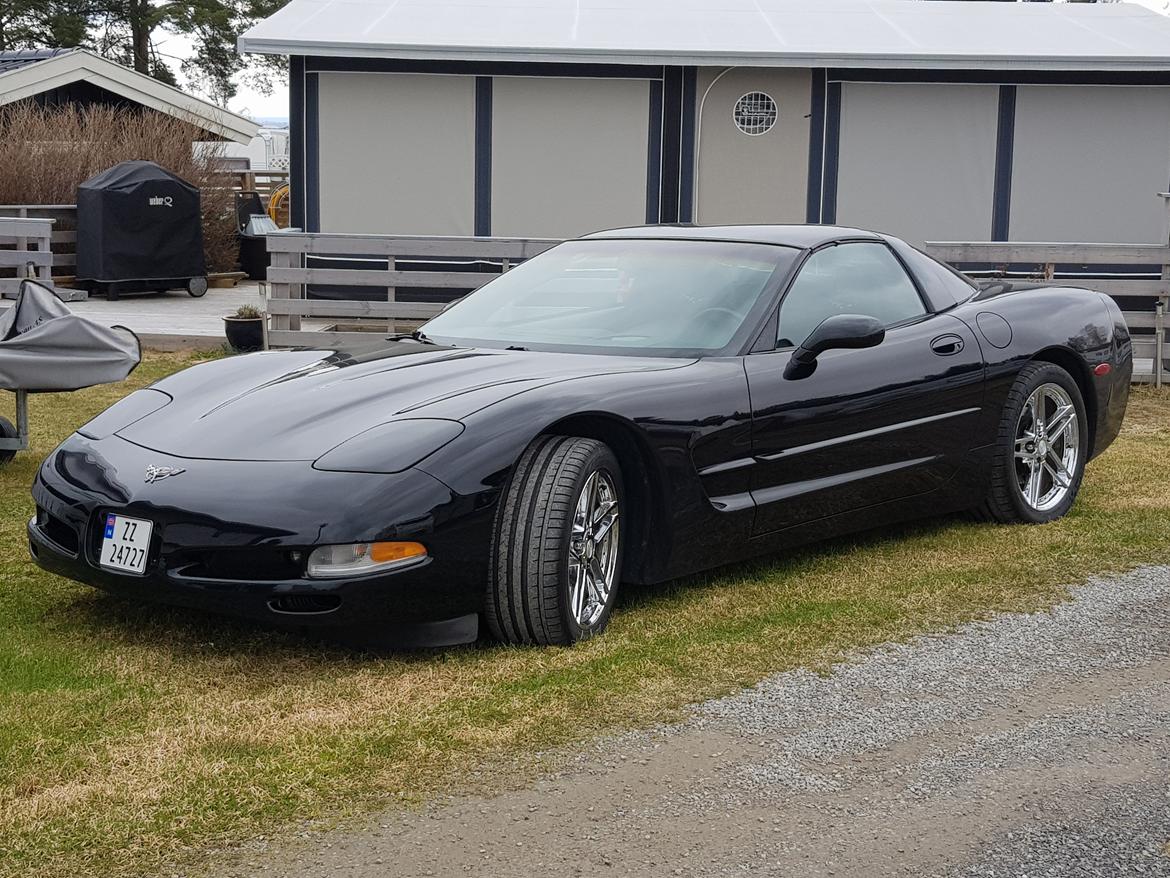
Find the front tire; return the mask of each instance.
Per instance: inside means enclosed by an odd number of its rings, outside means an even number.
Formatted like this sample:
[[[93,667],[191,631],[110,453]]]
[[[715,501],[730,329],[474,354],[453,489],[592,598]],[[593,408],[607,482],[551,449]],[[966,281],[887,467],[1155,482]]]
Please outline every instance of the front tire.
[[[985,517],[1001,522],[1046,523],[1064,516],[1072,506],[1082,481],[1088,452],[1088,423],[1080,390],[1070,375],[1060,367],[1050,363],[1033,363],[1022,369],[1009,393],[1002,413],[993,462],[991,488],[981,509]]]
[[[487,626],[499,641],[516,644],[566,645],[603,632],[611,614],[622,569],[624,490],[620,465],[610,448],[600,441],[577,437],[541,436],[523,453],[497,510],[485,609]]]

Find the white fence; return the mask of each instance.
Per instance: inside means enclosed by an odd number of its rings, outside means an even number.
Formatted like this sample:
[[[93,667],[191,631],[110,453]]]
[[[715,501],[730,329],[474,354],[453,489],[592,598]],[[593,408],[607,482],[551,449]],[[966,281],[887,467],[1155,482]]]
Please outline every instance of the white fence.
[[[369,333],[340,327],[322,331],[302,331],[302,317],[331,318],[340,324],[378,321],[375,328],[383,332],[401,323],[420,323],[442,311],[443,302],[411,301],[408,290],[445,291],[451,295],[478,288],[508,268],[559,243],[549,239],[426,237],[279,232],[267,237],[271,263],[267,274],[269,286],[267,347],[284,347],[327,345],[376,337]],[[377,289],[376,299],[307,299],[306,290],[312,284]],[[322,261],[343,261],[352,267],[321,265]]]
[[[968,275],[979,278],[1005,277],[1049,281],[1094,289],[1114,297],[1140,301],[1142,310],[1125,310],[1124,315],[1133,334],[1135,365],[1133,380],[1161,386],[1166,378],[1165,361],[1166,312],[1170,301],[1170,246],[1151,244],[985,242],[928,242],[925,248],[930,255],[966,271]],[[1146,268],[1145,276],[1128,277],[1122,270]]]
[[[0,216],[0,269],[6,269],[7,277],[0,277],[0,296],[14,296],[18,290],[21,280],[28,277],[36,277],[51,285],[51,272],[53,264],[53,255],[51,247],[53,220],[9,217]]]

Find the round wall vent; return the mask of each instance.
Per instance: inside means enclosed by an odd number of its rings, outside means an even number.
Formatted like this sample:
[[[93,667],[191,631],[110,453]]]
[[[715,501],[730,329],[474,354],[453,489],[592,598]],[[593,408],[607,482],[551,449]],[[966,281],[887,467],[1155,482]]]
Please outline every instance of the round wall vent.
[[[775,126],[777,118],[777,104],[771,96],[763,92],[755,91],[743,95],[736,103],[733,116],[737,128],[743,133],[754,136],[765,134]]]

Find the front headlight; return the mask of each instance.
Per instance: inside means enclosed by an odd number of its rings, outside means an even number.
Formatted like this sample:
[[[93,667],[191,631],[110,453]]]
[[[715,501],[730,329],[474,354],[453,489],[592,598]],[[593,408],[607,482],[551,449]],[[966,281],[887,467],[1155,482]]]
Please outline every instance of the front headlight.
[[[418,563],[427,557],[427,550],[422,544],[415,542],[374,542],[318,547],[311,552],[307,564],[307,575],[311,578],[337,578],[390,570]]]
[[[460,435],[465,427],[460,422],[442,419],[417,418],[392,421],[371,428],[331,449],[313,463],[315,469],[328,471],[390,474],[401,472],[417,464]]]
[[[88,438],[96,440],[104,439],[163,408],[173,400],[168,393],[153,389],[142,389],[128,395],[82,426],[77,432]]]

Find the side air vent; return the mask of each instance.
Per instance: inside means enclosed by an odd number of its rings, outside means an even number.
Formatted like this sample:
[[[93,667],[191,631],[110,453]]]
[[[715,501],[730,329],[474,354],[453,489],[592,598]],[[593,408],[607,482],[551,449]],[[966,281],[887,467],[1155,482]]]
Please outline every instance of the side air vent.
[[[341,597],[334,595],[287,595],[271,599],[268,603],[269,607],[273,612],[285,614],[321,614],[335,612],[341,606]]]

